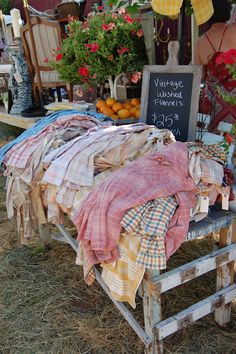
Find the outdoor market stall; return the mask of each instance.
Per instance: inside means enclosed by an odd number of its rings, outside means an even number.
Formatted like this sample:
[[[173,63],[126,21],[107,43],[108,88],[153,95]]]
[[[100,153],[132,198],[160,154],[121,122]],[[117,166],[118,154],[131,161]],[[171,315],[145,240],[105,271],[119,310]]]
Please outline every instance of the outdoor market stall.
[[[135,331],[146,347],[146,353],[155,354],[163,352],[163,339],[214,311],[216,322],[223,327],[230,322],[230,305],[236,294],[236,286],[233,281],[236,246],[235,214],[227,211],[230,187],[225,178],[226,153],[219,144],[209,145],[194,142],[196,134],[197,106],[200,78],[200,68],[146,66],[143,74],[142,101],[141,107],[142,122],[127,125],[115,126],[113,121],[106,116],[95,112],[64,111],[54,113],[38,121],[15,140],[0,149],[0,159],[6,179],[8,218],[16,217],[19,237],[22,244],[28,244],[38,226],[44,242],[49,243],[51,239],[68,242],[76,252],[76,263],[83,266],[85,282],[90,285],[96,279]],[[162,320],[162,293],[207,273],[217,268],[215,293],[171,317]],[[219,248],[206,255],[171,271],[164,272],[169,258],[183,243],[215,232],[219,233]],[[128,302],[134,309],[137,291],[143,299],[145,329],[143,329],[123,303]],[[78,234],[77,239],[72,238],[63,225],[65,214],[73,222]],[[50,234],[48,222],[56,225],[61,234],[56,236]],[[156,107],[164,110],[156,112]]]
[[[153,126],[143,124],[115,127],[108,121],[102,122],[99,113],[95,117],[68,110],[67,114],[57,113],[43,119],[0,151],[7,178],[7,204],[9,218],[16,213],[18,222],[18,230],[23,243],[33,236],[34,225],[39,224],[42,235],[47,243],[51,237],[47,225],[48,221],[55,223],[62,235],[77,253],[77,262],[83,263],[85,279],[89,284],[96,278],[146,346],[149,353],[162,352],[162,339],[189,324],[215,310],[217,322],[224,326],[230,318],[229,304],[235,296],[236,288],[232,283],[235,248],[231,243],[235,242],[235,216],[229,212],[212,211],[206,218],[208,207],[201,205],[201,195],[207,192],[213,204],[217,193],[228,194],[228,187],[222,187],[224,153],[216,146],[207,146],[200,148],[194,144],[175,142],[171,133],[166,130],[160,130]],[[168,319],[161,321],[161,294],[171,288],[186,282],[218,267],[217,290],[215,294]],[[160,270],[166,267],[166,260],[182,242],[219,230],[221,250],[215,251],[206,256],[160,276]],[[128,302],[135,307],[135,295],[139,284],[144,303],[145,331],[137,322],[126,307],[119,300]],[[68,214],[76,226],[79,234],[80,244],[68,234],[62,224],[64,213]],[[111,253],[95,245],[99,242],[105,243],[100,237],[105,237],[105,229],[108,229],[107,240]],[[88,249],[87,237],[82,237],[83,231],[95,236]],[[191,218],[202,221],[191,223],[188,231],[190,208],[194,205]],[[154,234],[159,235],[158,242],[148,246]],[[93,264],[103,263],[102,274]],[[121,228],[119,222],[122,218],[123,231],[118,238]],[[197,183],[201,191],[197,198],[196,192]],[[118,251],[122,256],[120,263],[117,259]],[[126,282],[121,276],[127,271]],[[92,206],[96,205],[95,214],[92,210]],[[115,263],[103,262],[114,259]],[[161,182],[165,175],[165,186]],[[115,199],[116,192],[120,197]],[[158,224],[152,221],[159,219]],[[142,217],[142,207],[145,212]]]

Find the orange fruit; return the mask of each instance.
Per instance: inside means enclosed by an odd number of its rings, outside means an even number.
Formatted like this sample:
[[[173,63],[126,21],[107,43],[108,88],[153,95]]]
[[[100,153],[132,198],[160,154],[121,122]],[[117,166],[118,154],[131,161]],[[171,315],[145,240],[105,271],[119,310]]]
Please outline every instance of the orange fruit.
[[[135,116],[137,109],[136,107],[132,107],[129,109],[130,117],[134,117],[135,119]]]
[[[114,114],[110,116],[110,117],[114,119],[118,119],[118,115]]]
[[[118,111],[118,117],[122,119],[125,119],[129,117],[129,110],[124,108]]]
[[[116,102],[112,107],[113,111],[116,113],[123,108],[123,106],[120,102]]]
[[[124,103],[131,103],[131,99],[126,99]]]
[[[106,104],[111,107],[116,103],[116,100],[113,98],[109,98],[106,100]]]
[[[108,108],[107,108],[105,109],[104,109],[102,113],[105,115],[110,116],[114,115],[114,113],[112,109]]]
[[[124,108],[127,108],[125,109],[131,110],[129,109],[133,106],[129,103],[127,102],[125,103],[124,104]]]
[[[140,117],[140,109],[137,109],[136,112],[135,117],[138,118]]]
[[[131,99],[131,104],[132,106],[136,106],[140,104],[140,99],[136,98],[132,98],[134,99]]]
[[[105,104],[105,101],[101,99],[99,99],[96,104],[96,108],[100,109],[101,106]]]
[[[100,112],[102,112],[103,114],[104,110],[108,109],[112,109],[107,105],[105,104],[107,103],[103,104],[102,104],[100,108]]]

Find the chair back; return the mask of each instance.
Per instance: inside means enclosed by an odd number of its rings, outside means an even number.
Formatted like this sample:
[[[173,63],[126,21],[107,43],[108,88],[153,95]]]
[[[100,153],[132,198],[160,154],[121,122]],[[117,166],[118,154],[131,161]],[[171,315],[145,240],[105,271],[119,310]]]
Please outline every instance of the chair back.
[[[36,53],[38,61],[39,67],[40,72],[46,71],[50,71],[55,70],[50,68],[45,60],[46,57],[49,61],[55,59],[56,48],[60,47],[62,39],[62,35],[61,28],[59,22],[50,20],[49,19],[35,16],[31,18],[31,22],[35,44],[36,49]],[[35,75],[35,66],[34,55],[30,38],[29,24],[27,24],[21,28],[21,32],[22,42],[27,62],[31,75]]]

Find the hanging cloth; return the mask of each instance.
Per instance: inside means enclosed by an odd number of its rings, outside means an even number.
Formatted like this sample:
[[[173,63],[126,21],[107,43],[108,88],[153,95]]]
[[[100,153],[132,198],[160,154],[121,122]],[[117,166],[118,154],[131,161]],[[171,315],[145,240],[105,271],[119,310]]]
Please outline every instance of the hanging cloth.
[[[183,2],[183,0],[152,0],[152,6],[154,11],[162,15],[165,15],[171,17],[176,17],[180,12]],[[191,2],[196,20],[197,24],[200,25],[204,23],[210,19],[214,12],[213,3],[212,5],[212,0],[191,0]]]

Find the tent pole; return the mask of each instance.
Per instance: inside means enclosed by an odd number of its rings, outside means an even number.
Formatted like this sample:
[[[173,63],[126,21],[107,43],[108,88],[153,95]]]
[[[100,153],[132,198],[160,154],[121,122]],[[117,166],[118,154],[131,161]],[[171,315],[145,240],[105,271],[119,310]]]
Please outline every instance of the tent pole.
[[[179,54],[179,64],[182,65],[183,65],[184,61],[184,39],[185,21],[185,10],[186,0],[183,0],[182,6],[181,9],[179,16],[178,25],[178,39],[180,47]]]
[[[44,107],[43,94],[42,80],[41,79],[40,70],[37,55],[36,48],[31,21],[30,15],[28,7],[28,0],[23,0],[24,9],[26,18],[29,28],[29,32],[30,40],[32,48],[32,52],[33,58],[35,64],[35,68],[38,86],[39,95],[40,101],[40,108],[42,109],[42,113],[45,114],[46,111]]]

